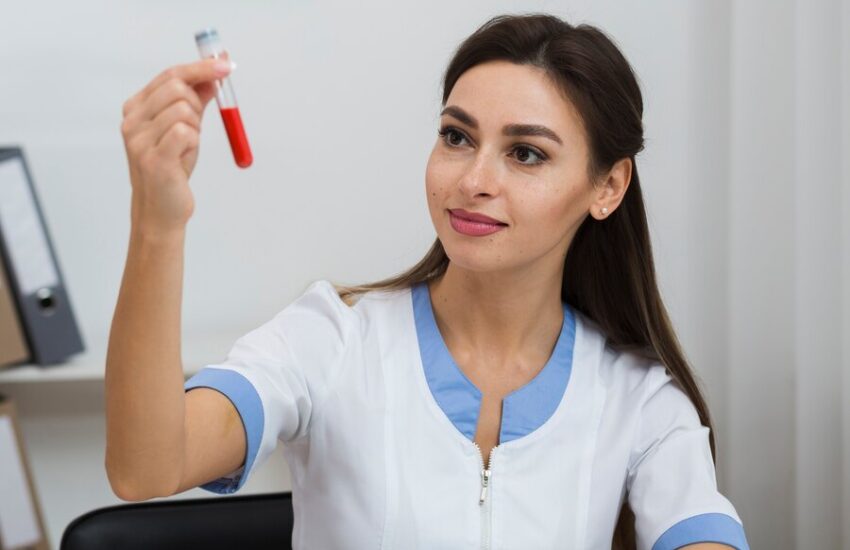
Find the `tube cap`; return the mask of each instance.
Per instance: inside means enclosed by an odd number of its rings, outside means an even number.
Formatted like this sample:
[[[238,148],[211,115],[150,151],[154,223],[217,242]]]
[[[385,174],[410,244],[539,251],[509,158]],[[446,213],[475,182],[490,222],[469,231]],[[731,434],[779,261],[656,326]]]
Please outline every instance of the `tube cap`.
[[[199,52],[202,58],[217,57],[224,51],[221,41],[216,29],[212,28],[205,28],[195,33],[195,41]]]

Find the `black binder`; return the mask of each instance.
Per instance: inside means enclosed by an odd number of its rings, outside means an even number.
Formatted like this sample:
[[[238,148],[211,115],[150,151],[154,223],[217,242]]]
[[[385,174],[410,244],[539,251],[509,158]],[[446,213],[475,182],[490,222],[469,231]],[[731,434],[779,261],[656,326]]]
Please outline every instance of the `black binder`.
[[[0,259],[4,263],[9,285],[25,335],[30,354],[29,362],[44,365],[60,363],[72,354],[84,351],[84,347],[67,290],[53,248],[23,151],[20,147],[0,147]]]

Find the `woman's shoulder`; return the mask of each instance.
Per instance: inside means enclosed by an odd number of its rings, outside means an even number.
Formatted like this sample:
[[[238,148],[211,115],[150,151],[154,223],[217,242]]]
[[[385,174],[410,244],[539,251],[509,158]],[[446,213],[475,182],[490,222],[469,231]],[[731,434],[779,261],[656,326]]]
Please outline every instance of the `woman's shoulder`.
[[[333,283],[327,280],[316,281],[330,289],[334,293],[341,303],[352,309],[363,307],[372,302],[384,302],[398,299],[409,294],[411,290],[410,286],[399,288],[372,288],[356,286],[348,286]]]
[[[280,310],[276,314],[271,321],[278,329],[293,332],[311,331],[319,333],[329,330],[333,331],[352,328],[359,323],[358,317],[352,308],[342,301],[333,284],[325,279],[315,279],[308,284],[301,291]]]
[[[411,288],[389,289],[383,288],[375,289],[337,284],[327,279],[317,279],[312,282],[288,308],[308,309],[322,316],[330,316],[347,325],[356,325],[362,333],[376,326],[377,321],[390,319],[392,323],[409,317]]]

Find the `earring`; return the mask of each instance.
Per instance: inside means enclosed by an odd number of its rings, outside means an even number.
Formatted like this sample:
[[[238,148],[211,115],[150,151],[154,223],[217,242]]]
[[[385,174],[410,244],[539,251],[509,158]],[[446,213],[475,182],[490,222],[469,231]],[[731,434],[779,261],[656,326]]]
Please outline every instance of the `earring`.
[[[602,215],[607,215],[608,211],[607,207],[603,207],[601,210]]]

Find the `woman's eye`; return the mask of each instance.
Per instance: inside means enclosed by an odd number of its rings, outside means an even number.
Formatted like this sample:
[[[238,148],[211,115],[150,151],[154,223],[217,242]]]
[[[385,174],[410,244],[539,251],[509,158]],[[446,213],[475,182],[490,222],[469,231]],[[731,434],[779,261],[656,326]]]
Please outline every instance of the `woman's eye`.
[[[464,135],[456,129],[451,127],[447,127],[438,131],[438,134],[448,146],[456,147],[461,145],[452,141],[452,136],[458,136],[462,139],[467,139]]]
[[[528,147],[524,146],[518,146],[513,150],[518,153],[515,155],[521,164],[529,165],[530,166],[540,164],[545,160],[545,157],[540,153]],[[538,159],[533,162],[524,162],[524,160],[528,159],[528,155],[532,155]],[[525,154],[520,155],[520,152],[525,152]]]

